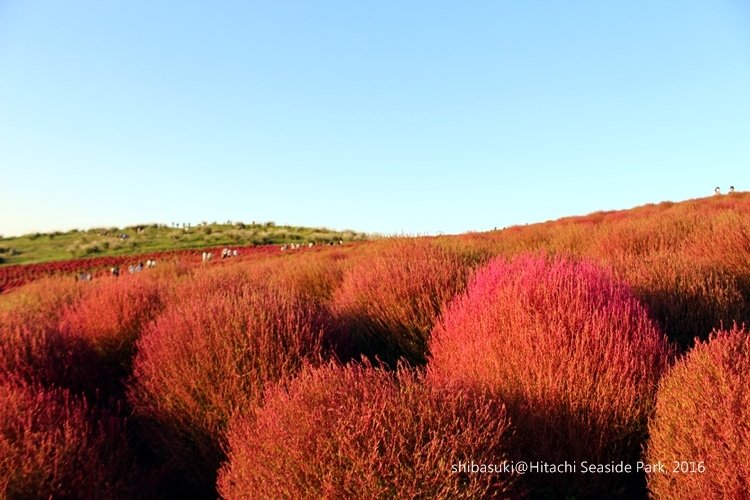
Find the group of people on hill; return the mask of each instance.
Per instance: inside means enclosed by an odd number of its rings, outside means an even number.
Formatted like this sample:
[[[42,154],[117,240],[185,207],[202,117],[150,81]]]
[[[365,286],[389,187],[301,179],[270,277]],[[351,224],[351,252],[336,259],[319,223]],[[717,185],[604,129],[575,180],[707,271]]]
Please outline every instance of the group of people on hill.
[[[225,258],[235,257],[239,256],[239,252],[237,249],[223,248],[221,252],[221,259],[227,259]],[[206,263],[213,259],[213,252],[207,251],[209,252],[203,251],[202,256],[201,262]]]
[[[223,248],[225,249],[222,249],[221,257],[222,259],[232,257],[237,257],[239,254],[238,250],[236,249],[233,250],[228,248]]]
[[[133,274],[138,273],[144,269],[156,267],[156,259],[148,259],[145,263],[141,261],[137,264],[132,264],[128,266],[128,273]],[[239,256],[239,249],[223,248],[221,252],[221,259]],[[203,251],[201,258],[201,262],[206,263],[212,260],[213,256],[213,252],[209,251]],[[292,250],[297,250],[301,248],[301,244],[297,243],[281,246],[281,251]],[[75,278],[80,281],[91,281],[92,277],[91,273],[79,273]],[[121,273],[119,264],[110,268],[110,274],[117,278]],[[316,243],[310,242],[305,246],[313,247]],[[343,240],[339,240],[338,244],[343,245]],[[334,242],[329,242],[328,245],[334,245]]]
[[[301,248],[301,245],[298,243],[294,243],[287,245],[283,245],[279,248],[282,252],[287,250],[288,249],[292,250],[296,250]],[[308,247],[311,247],[315,244],[309,243]]]
[[[156,259],[147,259],[145,263],[141,261],[137,264],[132,264],[128,266],[128,271],[130,274],[134,274],[143,270],[143,269],[156,267],[157,263]],[[75,277],[77,281],[89,282],[93,280],[93,274],[87,270],[83,272],[79,272]],[[115,265],[110,268],[110,275],[114,277],[119,277],[121,272],[119,265]]]
[[[299,243],[293,243],[289,244],[281,245],[280,249],[282,252],[288,250],[298,250],[303,246]],[[343,240],[339,240],[337,243],[332,241],[328,242],[327,245],[332,246],[336,244],[340,245],[344,244]],[[315,244],[314,242],[310,242],[306,246],[311,249]]]
[[[715,194],[717,195],[721,195],[721,188],[717,186],[714,191]],[[735,191],[735,187],[730,185],[728,193],[734,193]]]
[[[152,268],[156,267],[157,263],[156,259],[148,259],[145,263],[141,261],[137,264],[132,264],[128,266],[128,270],[129,274],[134,274],[141,271],[146,268]],[[120,274],[120,269],[119,265],[114,265],[110,270],[110,274],[115,277],[118,277]]]

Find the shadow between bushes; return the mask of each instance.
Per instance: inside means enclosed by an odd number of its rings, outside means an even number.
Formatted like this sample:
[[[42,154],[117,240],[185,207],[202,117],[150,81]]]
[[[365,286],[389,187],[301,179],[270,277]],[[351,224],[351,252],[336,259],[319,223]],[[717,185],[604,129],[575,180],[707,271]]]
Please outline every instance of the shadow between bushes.
[[[620,431],[620,436],[613,436],[598,453],[592,453],[589,446],[592,442],[596,443],[596,430],[592,434],[591,419],[584,409],[574,411],[562,404],[544,404],[532,409],[520,402],[509,401],[506,406],[514,434],[510,451],[511,460],[528,462],[545,462],[549,464],[560,464],[566,462],[577,465],[574,473],[527,473],[520,478],[527,490],[528,498],[541,499],[624,499],[647,498],[646,477],[644,472],[636,472],[636,464],[641,458],[641,450],[647,439],[646,423],[642,428],[634,428],[629,432]],[[589,464],[631,464],[632,473],[601,473],[583,472],[583,461]],[[619,430],[612,428],[604,431],[616,434]]]
[[[696,339],[706,340],[712,331],[735,323],[740,324],[750,324],[750,281],[737,282],[740,297],[730,303],[724,304],[717,303],[714,297],[700,293],[691,293],[679,290],[640,290],[639,295],[641,299],[647,306],[652,317],[659,325],[666,334],[668,339],[683,353],[693,347]]]
[[[374,365],[386,367],[392,371],[402,364],[413,367],[421,367],[427,364],[428,344],[429,336],[418,330],[396,329],[389,329],[385,328],[365,315],[341,317],[335,319],[327,346],[329,351],[342,363],[360,362],[363,358],[369,361]]]

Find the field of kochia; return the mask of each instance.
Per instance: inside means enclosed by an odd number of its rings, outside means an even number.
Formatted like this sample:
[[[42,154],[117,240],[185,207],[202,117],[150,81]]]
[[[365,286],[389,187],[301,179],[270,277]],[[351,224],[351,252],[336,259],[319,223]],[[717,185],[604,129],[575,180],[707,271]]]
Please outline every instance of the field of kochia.
[[[69,276],[43,277],[0,296],[0,498],[468,498],[750,498],[750,338],[743,325],[750,322],[750,192],[594,214],[491,232],[432,238],[394,238],[290,252],[272,252],[193,265],[164,262],[138,273],[79,282]],[[578,464],[578,472],[532,473],[505,466],[519,464]],[[629,473],[580,472],[583,462],[612,469],[618,464],[631,464]],[[457,464],[495,465],[493,474],[473,473]],[[644,470],[635,464],[665,464]]]

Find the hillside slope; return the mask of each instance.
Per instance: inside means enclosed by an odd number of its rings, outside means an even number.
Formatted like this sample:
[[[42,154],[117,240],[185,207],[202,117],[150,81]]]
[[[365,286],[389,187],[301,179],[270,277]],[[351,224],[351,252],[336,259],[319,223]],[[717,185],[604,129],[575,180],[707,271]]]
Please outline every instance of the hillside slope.
[[[501,231],[462,235],[452,244],[470,245],[493,255],[513,256],[522,253],[540,253],[592,259],[611,270],[617,278],[629,284],[664,327],[672,340],[683,346],[691,345],[695,337],[706,338],[712,329],[750,321],[750,192],[735,193],[692,200],[645,205],[627,210],[600,212],[531,225],[511,227]]]
[[[346,242],[365,239],[366,235],[352,231],[336,231],[324,228],[312,228],[288,226],[277,226],[272,222],[247,224],[240,222],[228,223],[216,223],[187,227],[175,227],[159,224],[146,224],[120,228],[95,228],[83,231],[75,230],[66,232],[36,233],[15,237],[0,238],[0,265],[37,263],[89,257],[131,255],[187,249],[192,249],[230,245],[240,246],[314,242],[324,243],[342,240]]]

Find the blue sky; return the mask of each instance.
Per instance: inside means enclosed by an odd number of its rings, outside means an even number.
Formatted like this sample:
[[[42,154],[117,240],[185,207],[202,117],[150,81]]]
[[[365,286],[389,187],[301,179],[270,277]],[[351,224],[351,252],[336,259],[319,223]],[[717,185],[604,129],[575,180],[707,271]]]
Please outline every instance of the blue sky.
[[[563,216],[708,195],[716,185],[750,191],[750,9],[743,1],[601,1],[457,2],[400,0],[191,2],[79,2],[0,0],[0,234],[151,222],[264,221],[389,233],[454,233],[550,219]]]

